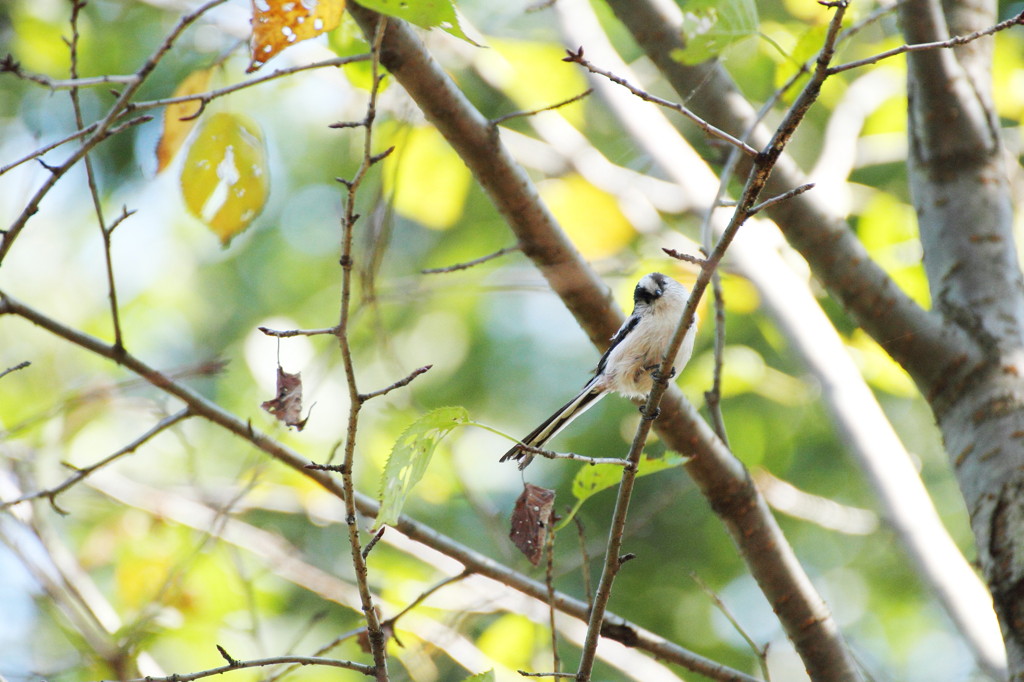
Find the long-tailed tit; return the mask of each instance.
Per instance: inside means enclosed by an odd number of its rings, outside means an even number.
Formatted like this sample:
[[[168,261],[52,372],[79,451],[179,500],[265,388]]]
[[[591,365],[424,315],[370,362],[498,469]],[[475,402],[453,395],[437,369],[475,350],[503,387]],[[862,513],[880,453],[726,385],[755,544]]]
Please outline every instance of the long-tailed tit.
[[[503,455],[501,461],[512,459],[520,460],[519,468],[524,469],[532,460],[534,455],[523,449],[523,445],[539,448],[609,392],[615,391],[629,398],[644,398],[653,387],[652,372],[658,368],[677,327],[688,298],[688,289],[669,277],[660,273],[650,273],[639,280],[634,292],[634,311],[612,338],[610,346],[599,361],[595,375],[576,396]],[[685,335],[673,365],[673,372],[685,365],[692,353],[697,322],[696,317]]]

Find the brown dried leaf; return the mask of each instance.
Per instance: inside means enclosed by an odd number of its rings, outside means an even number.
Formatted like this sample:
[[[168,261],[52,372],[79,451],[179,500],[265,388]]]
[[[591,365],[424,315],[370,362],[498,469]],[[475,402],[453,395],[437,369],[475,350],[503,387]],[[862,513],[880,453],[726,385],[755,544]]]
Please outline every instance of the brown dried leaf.
[[[158,165],[157,172],[164,170],[169,164],[188,136],[197,121],[190,117],[195,116],[201,111],[202,102],[188,101],[169,105],[165,108],[162,134],[157,147],[156,153]],[[205,92],[208,88],[213,69],[205,69],[191,72],[177,87],[172,95],[173,98],[196,95]]]
[[[512,514],[510,538],[519,550],[536,566],[540,562],[550,523],[555,496],[555,491],[526,483],[523,492],[517,500]]]
[[[253,14],[251,22],[253,29],[251,40],[251,63],[246,72],[252,73],[278,53],[289,46],[338,27],[346,0],[252,0]]]
[[[277,394],[275,398],[262,403],[261,407],[290,427],[295,427],[299,432],[303,429],[307,420],[302,418],[301,414],[302,408],[302,394],[301,373],[289,374],[278,365],[277,372]]]

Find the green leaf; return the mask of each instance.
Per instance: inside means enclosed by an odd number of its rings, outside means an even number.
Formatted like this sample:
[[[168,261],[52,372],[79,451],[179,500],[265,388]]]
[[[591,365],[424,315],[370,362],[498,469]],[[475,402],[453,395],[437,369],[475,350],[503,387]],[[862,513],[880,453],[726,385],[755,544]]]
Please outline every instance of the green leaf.
[[[399,18],[426,29],[438,27],[451,34],[474,45],[478,45],[464,33],[460,25],[453,3],[449,0],[359,0],[357,4],[385,15]]]
[[[264,207],[269,191],[269,171],[266,151],[261,130],[253,120],[241,114],[223,112],[214,114],[201,123],[201,127],[190,147],[180,178],[183,196],[188,210],[209,227],[225,246],[236,235],[245,229]]]
[[[380,497],[381,505],[377,518],[377,526],[396,523],[409,492],[422,477],[439,442],[455,427],[469,423],[468,413],[464,407],[454,406],[435,409],[416,420],[403,432],[394,445],[384,469]]]
[[[682,32],[687,47],[673,52],[673,57],[686,64],[695,64],[703,62],[719,54],[727,47],[743,39],[756,34],[758,30],[759,20],[755,0],[690,0],[682,6],[683,14]]]
[[[559,530],[568,524],[585,501],[598,492],[618,484],[622,477],[623,467],[615,464],[597,464],[593,465],[585,465],[577,472],[572,484],[572,493],[576,498],[576,502],[568,514],[557,526],[555,530]],[[689,458],[670,451],[660,458],[643,457],[638,466],[637,477],[644,476],[679,466],[687,462]]]
[[[493,669],[488,671],[472,675],[464,679],[462,682],[496,682],[497,680],[494,670]]]

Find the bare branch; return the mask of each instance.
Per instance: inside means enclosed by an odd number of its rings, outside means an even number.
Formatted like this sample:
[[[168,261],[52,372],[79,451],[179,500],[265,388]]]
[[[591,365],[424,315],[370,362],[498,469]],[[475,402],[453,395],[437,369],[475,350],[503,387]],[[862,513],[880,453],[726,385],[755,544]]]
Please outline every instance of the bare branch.
[[[805,184],[759,203],[749,209],[749,215],[752,216],[765,209],[792,198],[812,189],[815,185],[814,183],[805,183]]]
[[[26,368],[31,365],[31,361],[23,361],[0,372],[0,378],[2,378],[9,374]]]
[[[611,81],[624,87],[636,96],[644,100],[675,111],[689,119],[709,135],[722,140],[736,147],[749,156],[753,157],[757,155],[757,150],[726,132],[712,125],[681,104],[669,101],[651,94],[629,83],[615,74],[597,67],[584,58],[582,46],[575,52],[567,49],[567,57],[562,60],[579,64],[591,72],[604,77]]]
[[[221,88],[203,93],[136,102],[130,104],[125,108],[129,111],[144,110],[192,101],[200,101],[203,107],[215,99],[276,79],[305,71],[330,67],[339,67],[353,63],[369,61],[372,56],[368,53],[351,56],[333,58],[312,63],[277,69],[272,72]],[[195,118],[201,111],[186,118]]]
[[[403,378],[384,388],[365,394],[359,394],[358,398],[360,402],[364,402],[373,398],[385,395],[394,390],[406,386],[418,377],[431,369],[433,365],[427,365],[413,370],[410,374]]]
[[[461,581],[474,574],[469,568],[456,575],[444,579],[436,583],[425,590],[404,608],[393,616],[384,621],[383,624],[393,628],[399,619],[421,604],[433,594],[445,587]],[[386,527],[385,525],[381,531]]]
[[[575,96],[552,105],[528,111],[513,112],[491,120],[490,122],[492,126],[496,126],[508,120],[519,117],[526,117],[533,116],[540,113],[557,109],[584,99],[593,92],[593,88],[588,88],[587,90]]]
[[[303,330],[299,329],[295,330],[274,330],[264,326],[259,326],[257,330],[268,336],[280,338],[285,338],[299,336],[332,335],[337,334],[337,327]]]
[[[563,459],[582,462],[591,465],[606,464],[618,466],[625,466],[628,460],[621,458],[602,458],[585,456],[574,453],[561,453],[520,443],[522,450],[531,454],[537,455],[551,459]]]
[[[914,44],[906,44],[869,57],[829,68],[830,75],[876,63],[888,58],[908,53],[951,48],[960,46],[1018,25],[1024,25],[1024,10],[1022,12],[1011,18],[985,29],[961,36],[955,36],[946,40]]]
[[[515,672],[524,677],[542,677],[565,678],[576,678],[576,673],[554,672],[529,672],[522,670],[518,670]]]
[[[376,674],[375,667],[346,660],[309,656],[286,655],[246,661],[231,659],[227,665],[191,673],[177,673],[161,677],[149,676],[126,680],[124,682],[185,682],[223,674],[229,671],[289,664],[311,665],[349,669],[371,677]],[[223,655],[227,653],[218,647]]]
[[[386,642],[388,636],[383,629],[369,586],[365,559],[363,555],[357,522],[353,468],[358,422],[361,408],[366,399],[359,392],[349,337],[349,325],[352,293],[354,228],[359,216],[355,211],[357,192],[372,167],[391,152],[391,147],[379,155],[373,153],[373,138],[378,98],[382,79],[380,59],[382,40],[390,19],[380,16],[371,29],[365,31],[372,47],[371,73],[372,81],[363,124],[363,149],[362,160],[353,178],[342,182],[347,190],[344,200],[344,213],[342,219],[341,252],[339,260],[341,267],[341,285],[339,321],[335,331],[343,364],[350,405],[343,451],[341,474],[351,559],[367,628],[367,639],[374,661],[378,682],[388,682]],[[406,382],[411,381],[420,373],[414,372]]]
[[[722,599],[702,580],[696,572],[691,572],[690,577],[711,600],[715,606],[725,617],[745,641],[757,658],[765,681],[770,681],[771,678],[767,662],[767,645],[759,647],[741,625]]]
[[[516,244],[512,246],[502,248],[495,252],[470,261],[440,268],[434,268],[421,270],[421,274],[436,274],[452,272],[467,269],[472,267],[513,252],[522,250],[521,245]]]
[[[80,482],[99,469],[128,454],[132,453],[148,441],[160,433],[191,416],[191,412],[186,408],[161,420],[149,430],[117,451],[90,466],[82,468],[77,468],[67,464],[64,465],[74,469],[74,474],[58,485],[50,488],[23,495],[16,499],[0,503],[0,510],[4,510],[21,503],[36,499],[47,498],[55,510],[62,514],[67,513],[56,504],[56,497]]]
[[[39,157],[56,148],[70,142],[90,134],[96,129],[97,125],[94,123],[86,128],[78,131],[38,149],[23,157],[0,168],[0,176],[14,168],[26,162]]]
[[[198,392],[178,382],[172,377],[154,369],[129,353],[118,356],[113,347],[96,338],[62,324],[0,291],[0,315],[9,314],[18,315],[49,332],[99,356],[115,361],[166,393],[183,401],[193,414],[221,427],[291,468],[308,476],[339,499],[344,499],[346,493],[336,479],[307,467],[308,460],[289,448],[255,429],[252,424],[230,413]],[[547,600],[546,586],[408,517],[402,515],[393,528],[410,538],[454,559],[473,572],[487,577],[543,602]],[[615,638],[712,679],[731,682],[757,682],[755,678],[694,653],[609,613],[609,619],[616,618],[618,630],[605,630],[602,636]],[[555,602],[559,610],[576,618],[586,620],[589,604],[562,593],[556,593]],[[353,497],[359,512],[374,517],[379,509],[379,502],[356,491]]]

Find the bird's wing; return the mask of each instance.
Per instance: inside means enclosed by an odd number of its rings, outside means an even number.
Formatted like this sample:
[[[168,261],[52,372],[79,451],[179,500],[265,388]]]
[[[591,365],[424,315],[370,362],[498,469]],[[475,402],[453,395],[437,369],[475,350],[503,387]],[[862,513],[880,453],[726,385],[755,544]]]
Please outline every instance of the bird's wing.
[[[608,358],[611,353],[636,327],[640,321],[640,315],[633,314],[627,319],[612,338],[609,346],[600,359],[597,367],[596,374],[601,375],[604,371]]]

